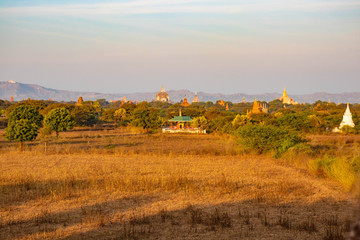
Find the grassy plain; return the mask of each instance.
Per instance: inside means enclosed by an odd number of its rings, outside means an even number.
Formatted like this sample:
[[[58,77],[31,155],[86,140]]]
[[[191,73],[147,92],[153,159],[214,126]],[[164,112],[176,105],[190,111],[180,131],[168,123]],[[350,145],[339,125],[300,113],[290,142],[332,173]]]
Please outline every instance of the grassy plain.
[[[148,135],[132,132],[128,129],[88,130],[77,130],[60,134],[60,138],[49,141],[45,154],[45,142],[39,141],[29,144],[22,153],[18,153],[16,144],[6,141],[0,131],[0,239],[321,239],[326,240],[347,238],[352,224],[357,217],[358,213],[355,195],[356,187],[349,187],[333,179],[317,176],[308,170],[308,161],[326,152],[332,152],[336,155],[352,156],[359,153],[360,137],[332,135],[326,136],[311,136],[312,153],[290,152],[281,159],[274,159],[266,155],[257,155],[243,151],[232,137],[215,135]]]

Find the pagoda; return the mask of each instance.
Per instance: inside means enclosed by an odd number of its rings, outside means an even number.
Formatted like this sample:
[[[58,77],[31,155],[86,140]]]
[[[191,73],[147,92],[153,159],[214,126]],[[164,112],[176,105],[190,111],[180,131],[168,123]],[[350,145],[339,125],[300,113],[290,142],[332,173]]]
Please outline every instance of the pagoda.
[[[350,113],[349,103],[347,103],[347,107],[345,112],[343,116],[342,122],[340,124],[339,128],[335,127],[337,128],[333,129],[333,132],[340,132],[340,131],[344,126],[348,126],[352,128],[356,127],[355,126],[354,122],[353,121],[351,111]]]
[[[183,101],[181,104],[181,106],[186,107],[190,106],[190,103],[187,101],[186,94]]]
[[[195,92],[195,96],[193,100],[192,99],[192,103],[196,103],[200,102],[200,101],[197,95],[197,92]]]
[[[284,89],[282,97],[280,98],[280,102],[281,101],[285,104],[291,104],[296,105],[299,103],[297,102],[296,102],[291,98],[288,97],[286,90],[286,86],[284,86]]]
[[[170,102],[169,98],[169,94],[167,93],[166,92],[163,86],[162,86],[161,90],[156,95],[156,101],[165,102]]]
[[[349,103],[347,103],[347,107],[345,113],[344,113],[342,122],[340,123],[340,127],[339,127],[340,129],[345,126],[349,126],[353,128],[355,127],[355,125],[353,121],[351,111],[350,113]]]
[[[252,110],[251,110],[247,112],[248,116],[250,114],[267,113],[268,113],[268,109],[266,103],[262,104],[260,104],[258,103],[256,98],[255,97],[255,101],[254,101]]]

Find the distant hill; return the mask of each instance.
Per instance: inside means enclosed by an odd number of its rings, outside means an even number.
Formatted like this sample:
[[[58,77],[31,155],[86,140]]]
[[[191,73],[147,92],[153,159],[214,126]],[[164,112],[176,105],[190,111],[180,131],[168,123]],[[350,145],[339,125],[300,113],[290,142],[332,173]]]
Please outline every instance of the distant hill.
[[[157,92],[131,93],[108,94],[95,92],[83,92],[59,90],[47,88],[34,84],[25,84],[12,81],[8,81],[6,82],[0,82],[0,99],[5,99],[9,100],[13,95],[15,101],[17,101],[29,98],[34,99],[41,99],[45,100],[50,98],[56,101],[77,101],[78,97],[82,96],[84,100],[94,100],[104,98],[108,100],[118,100],[125,97],[129,100],[138,101],[150,101],[154,99]],[[251,102],[256,98],[261,101],[271,101],[282,95],[281,93],[267,93],[252,95],[241,93],[229,94],[198,92],[199,101],[210,101],[214,102],[221,99],[225,101],[237,102],[241,102],[244,96],[247,101]],[[327,101],[330,99],[333,102],[341,102],[360,103],[360,92],[344,93],[338,93],[334,94],[323,92],[310,94],[293,95],[289,92],[289,96],[300,103],[305,102],[312,103],[318,100]],[[194,97],[195,93],[188,90],[169,90],[168,93],[172,102],[178,102],[186,96],[190,103]]]

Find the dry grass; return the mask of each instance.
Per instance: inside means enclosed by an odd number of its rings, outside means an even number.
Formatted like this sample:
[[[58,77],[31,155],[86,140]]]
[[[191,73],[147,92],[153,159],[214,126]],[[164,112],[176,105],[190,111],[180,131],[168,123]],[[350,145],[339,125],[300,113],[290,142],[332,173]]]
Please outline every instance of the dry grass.
[[[356,217],[354,210],[355,202],[341,185],[332,180],[317,178],[300,168],[291,167],[265,156],[253,155],[245,155],[229,137],[208,135],[137,135],[117,130],[106,131],[75,131],[61,134],[61,139],[55,139],[49,145],[47,154],[43,152],[43,143],[37,142],[29,146],[27,150],[19,154],[15,146],[0,139],[1,148],[0,159],[0,239],[180,239],[340,239],[347,236],[352,222]]]

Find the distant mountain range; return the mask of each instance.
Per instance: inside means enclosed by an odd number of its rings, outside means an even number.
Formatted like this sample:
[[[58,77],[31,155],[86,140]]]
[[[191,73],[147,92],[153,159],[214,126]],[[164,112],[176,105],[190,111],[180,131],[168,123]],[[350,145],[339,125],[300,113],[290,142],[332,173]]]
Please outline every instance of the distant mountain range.
[[[59,90],[47,88],[34,84],[25,84],[12,81],[0,82],[0,99],[9,100],[13,96],[15,101],[23,100],[28,98],[35,99],[44,99],[42,100],[52,99],[56,101],[77,101],[80,95],[85,100],[95,100],[104,98],[109,101],[112,100],[119,100],[125,97],[129,100],[138,101],[151,101],[154,99],[157,92],[131,93],[113,94],[109,94],[94,92],[83,92]],[[355,103],[360,103],[360,92],[342,93],[333,94],[324,92],[317,93],[297,95],[287,94],[299,103],[312,103],[318,100],[327,101],[346,103],[346,102]],[[243,93],[229,94],[198,92],[199,101],[210,101],[214,102],[221,99],[225,101],[241,102],[245,96],[246,101],[252,102],[256,98],[261,101],[271,101],[281,96],[281,93],[267,93],[252,95]],[[172,102],[178,102],[186,96],[190,103],[196,94],[188,90],[169,90],[168,93]]]

